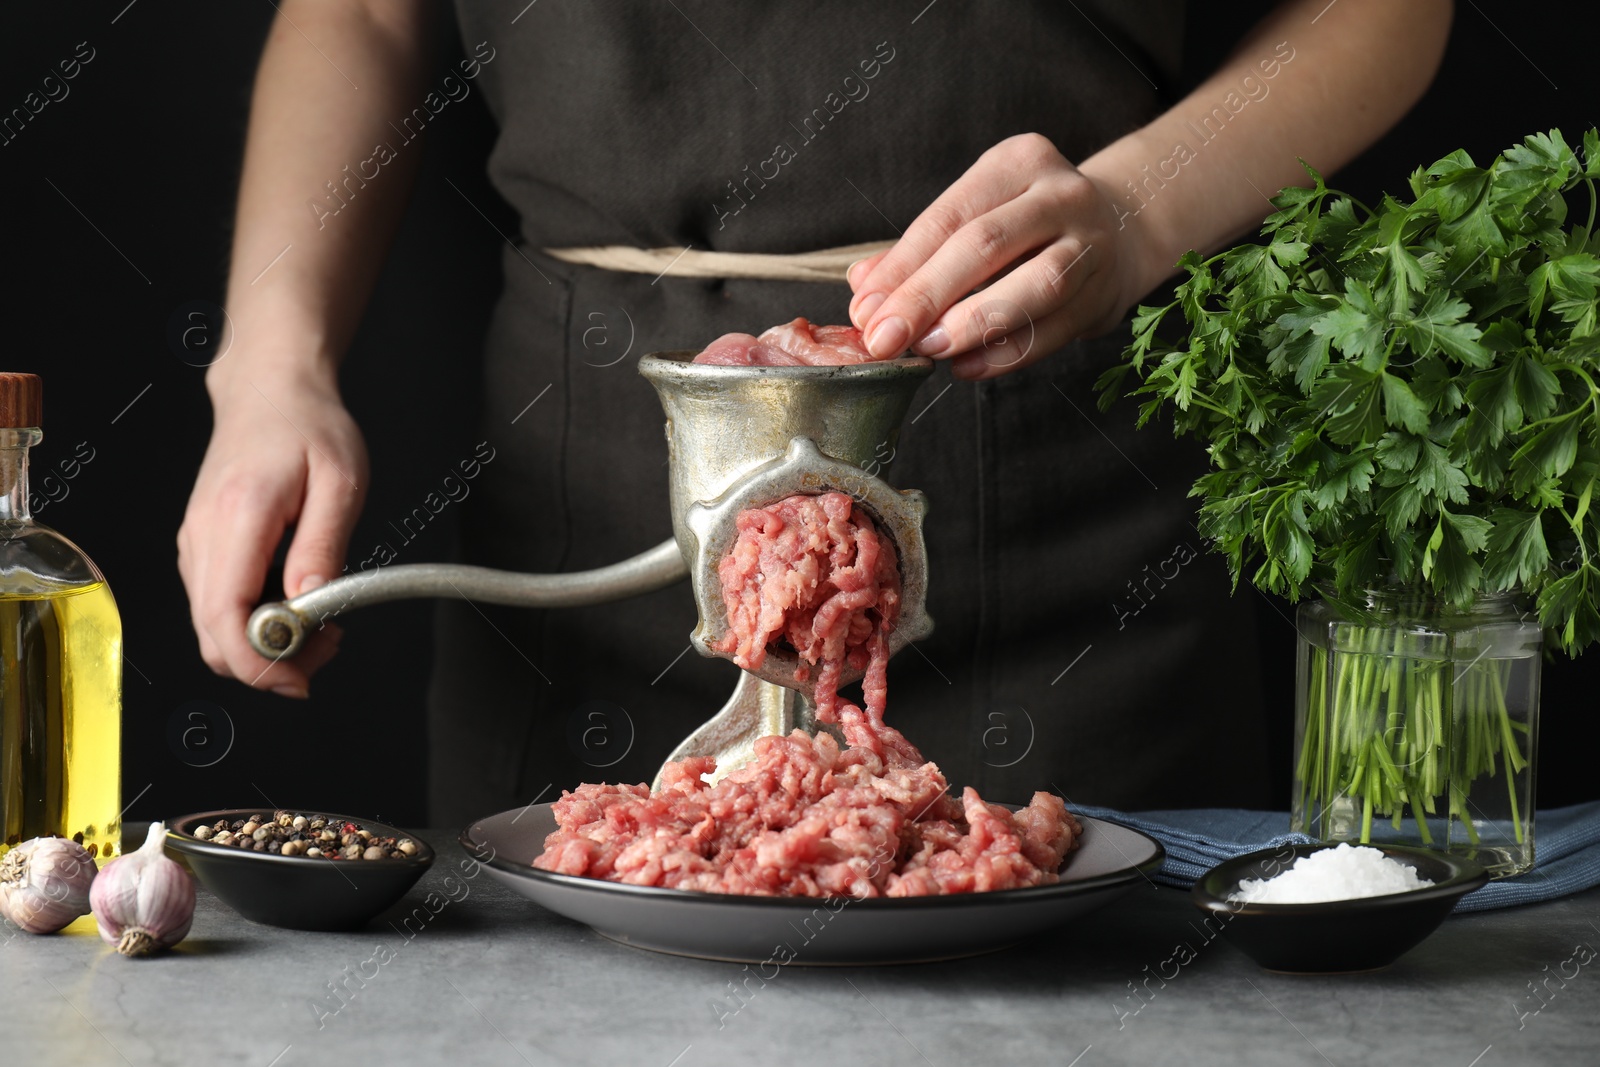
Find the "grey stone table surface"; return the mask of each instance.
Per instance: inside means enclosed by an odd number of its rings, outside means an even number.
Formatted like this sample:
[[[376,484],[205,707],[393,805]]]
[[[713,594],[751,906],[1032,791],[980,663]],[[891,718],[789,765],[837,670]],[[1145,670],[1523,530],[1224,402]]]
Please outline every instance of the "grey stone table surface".
[[[1043,1064],[1082,1067],[1116,1064],[1435,1065],[1446,1067],[1600,1063],[1600,889],[1542,905],[1453,917],[1432,937],[1381,973],[1334,977],[1289,977],[1262,972],[1222,936],[1208,941],[1186,893],[1142,885],[1104,909],[1021,947],[958,962],[877,968],[753,968],[660,955],[622,946],[528,902],[495,883],[454,844],[455,831],[423,831],[440,858],[404,901],[360,933],[310,933],[281,930],[245,922],[202,888],[192,933],[177,949],[158,959],[124,960],[102,943],[86,917],[60,935],[37,937],[0,926],[0,1064],[89,1065],[475,1065],[612,1064],[675,1067],[691,1064]]]

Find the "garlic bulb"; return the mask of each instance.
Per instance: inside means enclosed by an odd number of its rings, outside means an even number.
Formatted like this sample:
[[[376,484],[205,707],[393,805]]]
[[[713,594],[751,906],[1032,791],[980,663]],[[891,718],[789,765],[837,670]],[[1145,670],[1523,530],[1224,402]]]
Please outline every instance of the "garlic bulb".
[[[196,899],[194,883],[186,870],[163,853],[164,824],[152,823],[144,846],[105,865],[93,883],[90,899],[102,938],[126,956],[145,956],[178,943],[190,931]]]
[[[38,934],[55,932],[90,911],[90,888],[96,874],[94,859],[82,845],[64,838],[43,837],[30,840],[11,849],[0,860],[0,913],[26,932]]]

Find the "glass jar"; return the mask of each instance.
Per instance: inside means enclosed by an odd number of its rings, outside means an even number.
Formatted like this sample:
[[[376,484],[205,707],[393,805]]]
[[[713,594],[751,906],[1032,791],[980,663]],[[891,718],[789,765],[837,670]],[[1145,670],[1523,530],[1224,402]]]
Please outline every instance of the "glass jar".
[[[1304,602],[1298,611],[1294,790],[1291,805],[1291,828],[1322,840],[1414,844],[1471,856],[1498,878],[1528,871],[1534,861],[1534,795],[1542,642],[1538,616],[1512,593],[1479,596],[1468,608],[1452,610],[1430,597],[1398,589],[1369,590],[1362,605],[1346,607],[1323,601]]]
[[[51,835],[76,840],[103,862],[120,853],[120,717],[122,628],[116,604],[101,572],[77,546],[57,532],[33,520],[29,506],[28,451],[41,440],[39,379],[31,374],[0,374],[0,854],[30,838]]]

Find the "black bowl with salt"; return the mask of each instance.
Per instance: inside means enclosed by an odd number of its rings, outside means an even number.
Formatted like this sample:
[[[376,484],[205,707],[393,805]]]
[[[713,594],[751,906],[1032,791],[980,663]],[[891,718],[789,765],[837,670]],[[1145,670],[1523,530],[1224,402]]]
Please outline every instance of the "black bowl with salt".
[[[1239,894],[1242,881],[1270,879],[1290,869],[1297,859],[1336,847],[1332,842],[1265,849],[1225,861],[1204,874],[1192,888],[1193,903],[1208,915],[1205,921],[1267,970],[1288,973],[1348,973],[1383,969],[1435,932],[1462,896],[1488,883],[1488,872],[1469,859],[1419,847],[1384,844],[1368,845],[1395,861],[1413,869],[1420,880],[1432,881],[1433,885],[1380,895],[1304,903],[1265,903],[1230,898]]]

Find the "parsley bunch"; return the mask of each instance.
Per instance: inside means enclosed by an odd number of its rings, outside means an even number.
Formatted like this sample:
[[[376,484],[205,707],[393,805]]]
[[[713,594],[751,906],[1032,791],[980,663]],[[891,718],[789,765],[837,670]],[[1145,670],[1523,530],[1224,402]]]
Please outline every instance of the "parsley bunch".
[[[1235,583],[1248,571],[1256,586],[1295,600],[1313,591],[1339,603],[1359,604],[1363,589],[1397,583],[1461,607],[1481,593],[1517,588],[1536,596],[1542,626],[1570,654],[1600,637],[1600,528],[1590,505],[1600,468],[1600,236],[1595,233],[1600,136],[1591,128],[1577,153],[1556,130],[1528,137],[1481,167],[1462,150],[1410,175],[1411,202],[1387,196],[1374,209],[1328,187],[1309,166],[1313,187],[1282,189],[1261,231],[1268,243],[1243,245],[1206,259],[1190,251],[1178,263],[1188,276],[1166,307],[1139,307],[1125,360],[1097,382],[1102,410],[1115,400],[1128,371],[1139,377],[1141,427],[1170,403],[1176,431],[1208,441],[1211,467],[1190,492],[1202,499],[1200,529],[1228,559]],[[1189,330],[1176,344],[1158,337],[1158,328],[1177,308]],[[1587,189],[1586,220],[1569,227],[1567,194]]]

